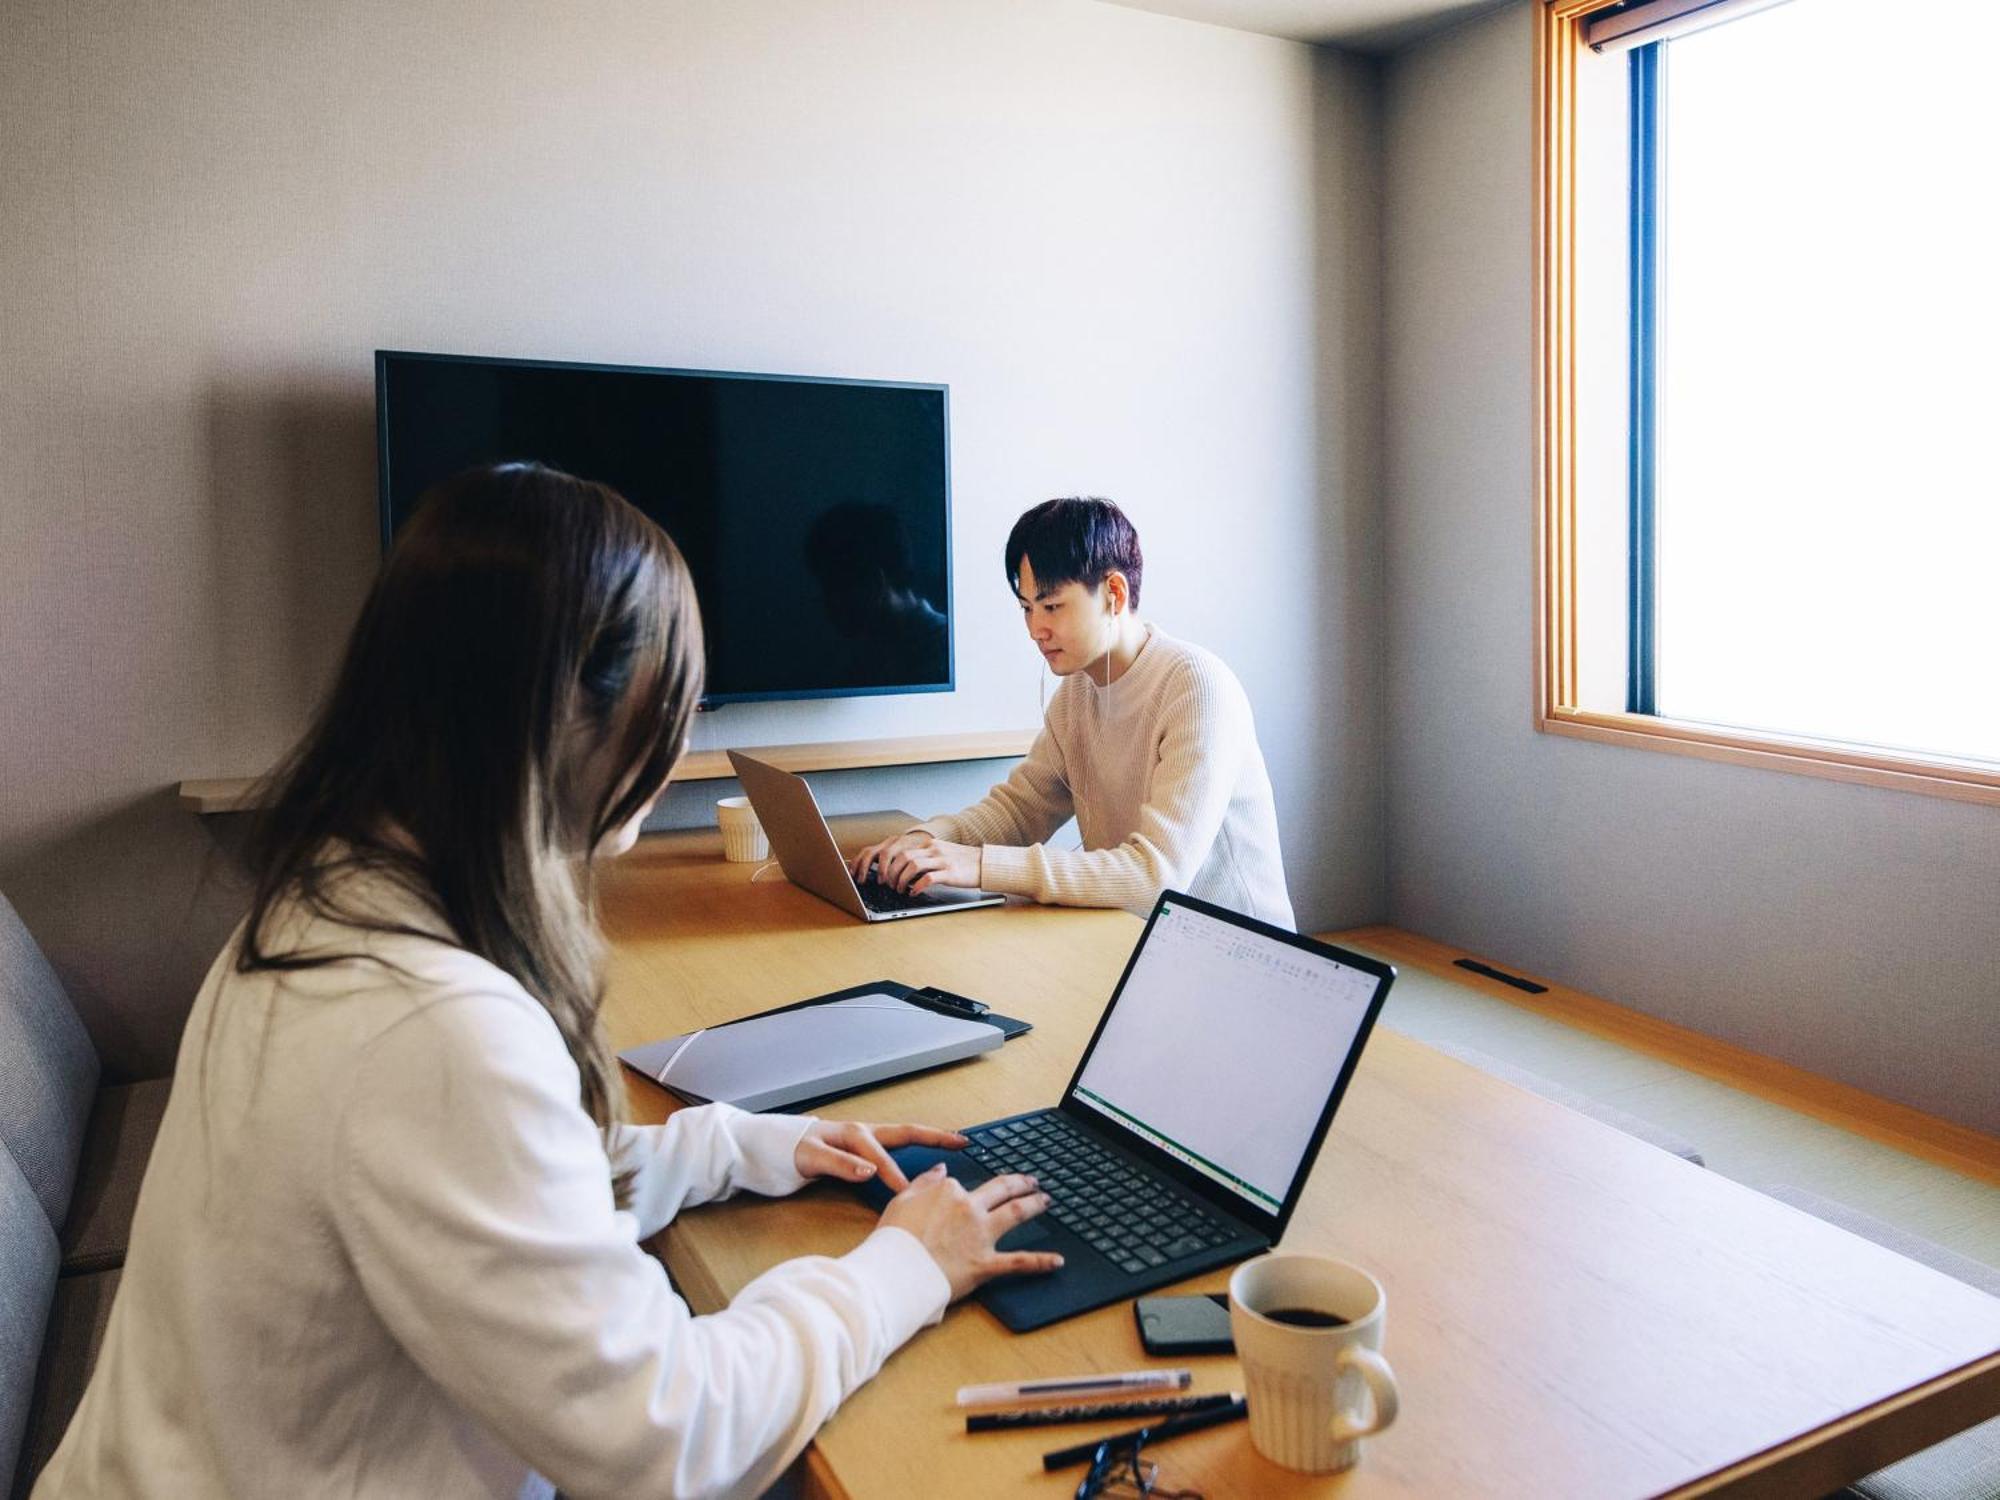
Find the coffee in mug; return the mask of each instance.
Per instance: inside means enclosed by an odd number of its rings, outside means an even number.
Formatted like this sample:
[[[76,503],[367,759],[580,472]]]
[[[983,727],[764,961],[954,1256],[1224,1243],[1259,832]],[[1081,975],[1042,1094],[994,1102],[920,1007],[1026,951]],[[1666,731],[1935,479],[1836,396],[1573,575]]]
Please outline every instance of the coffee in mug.
[[[1316,1309],[1300,1307],[1267,1310],[1263,1315],[1272,1321],[1291,1326],[1314,1328],[1327,1328],[1343,1326],[1349,1321],[1337,1314]]]
[[[1399,1400],[1393,1371],[1380,1353],[1387,1307],[1383,1290],[1371,1275],[1346,1262],[1320,1255],[1280,1252],[1262,1256],[1238,1266],[1229,1283],[1232,1338],[1244,1372],[1252,1444],[1269,1460],[1297,1471],[1328,1472],[1349,1468],[1359,1460],[1362,1439],[1386,1429],[1396,1418]]]

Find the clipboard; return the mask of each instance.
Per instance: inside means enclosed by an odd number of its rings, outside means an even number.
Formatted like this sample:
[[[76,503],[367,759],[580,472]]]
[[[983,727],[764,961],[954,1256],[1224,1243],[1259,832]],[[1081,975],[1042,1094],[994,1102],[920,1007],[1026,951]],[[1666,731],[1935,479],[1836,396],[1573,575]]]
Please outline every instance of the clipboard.
[[[995,1013],[978,1002],[931,987],[916,987],[886,978],[780,1006],[713,1027],[627,1049],[618,1055],[626,1066],[692,1104],[711,1102],[707,1096],[676,1085],[670,1076],[680,1057],[702,1037],[723,1033],[736,1026],[789,1013],[847,1002],[889,999],[966,1024],[990,1027],[1001,1033],[999,1043],[960,1045],[946,1055],[919,1054],[913,1058],[887,1058],[862,1068],[863,1076],[840,1086],[744,1106],[758,1109],[796,1112],[978,1055],[1032,1029],[1031,1023]],[[944,1032],[960,1028],[933,1028]]]

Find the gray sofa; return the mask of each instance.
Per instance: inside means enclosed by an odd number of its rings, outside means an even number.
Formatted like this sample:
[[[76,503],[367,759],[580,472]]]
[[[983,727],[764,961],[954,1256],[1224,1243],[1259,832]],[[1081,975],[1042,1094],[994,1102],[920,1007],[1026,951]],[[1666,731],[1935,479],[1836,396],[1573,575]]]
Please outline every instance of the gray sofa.
[[[169,1079],[101,1086],[99,1059],[60,981],[10,903],[0,894],[0,1488],[23,1497],[60,1439],[81,1395],[115,1299],[140,1183],[169,1093]]]

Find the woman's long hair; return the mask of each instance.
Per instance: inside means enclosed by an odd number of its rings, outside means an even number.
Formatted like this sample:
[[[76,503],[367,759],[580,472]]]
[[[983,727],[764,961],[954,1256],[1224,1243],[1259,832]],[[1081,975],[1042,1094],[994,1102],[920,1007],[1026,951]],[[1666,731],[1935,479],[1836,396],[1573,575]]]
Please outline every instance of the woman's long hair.
[[[469,470],[429,492],[398,538],[363,608],[334,687],[309,733],[271,779],[275,792],[248,846],[254,896],[236,964],[240,972],[317,967],[352,955],[284,946],[285,913],[301,910],[361,929],[443,937],[506,971],[549,1010],[582,1076],[582,1105],[603,1130],[623,1118],[624,1089],[600,1027],[602,946],[596,922],[593,863],[598,847],[659,791],[682,747],[701,686],[702,630],[687,565],[666,533],[608,487],[530,463]],[[435,913],[447,932],[384,920],[379,904],[343,900],[359,871],[389,876]]]

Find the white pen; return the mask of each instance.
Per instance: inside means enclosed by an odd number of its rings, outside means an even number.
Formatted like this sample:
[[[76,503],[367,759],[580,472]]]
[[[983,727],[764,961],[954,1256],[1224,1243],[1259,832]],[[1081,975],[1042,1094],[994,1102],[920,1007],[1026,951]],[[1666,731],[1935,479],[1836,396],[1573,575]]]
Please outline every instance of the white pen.
[[[957,1393],[957,1404],[962,1407],[1052,1398],[1122,1394],[1126,1392],[1187,1389],[1192,1383],[1192,1372],[1187,1367],[1102,1374],[1091,1374],[961,1387]]]

